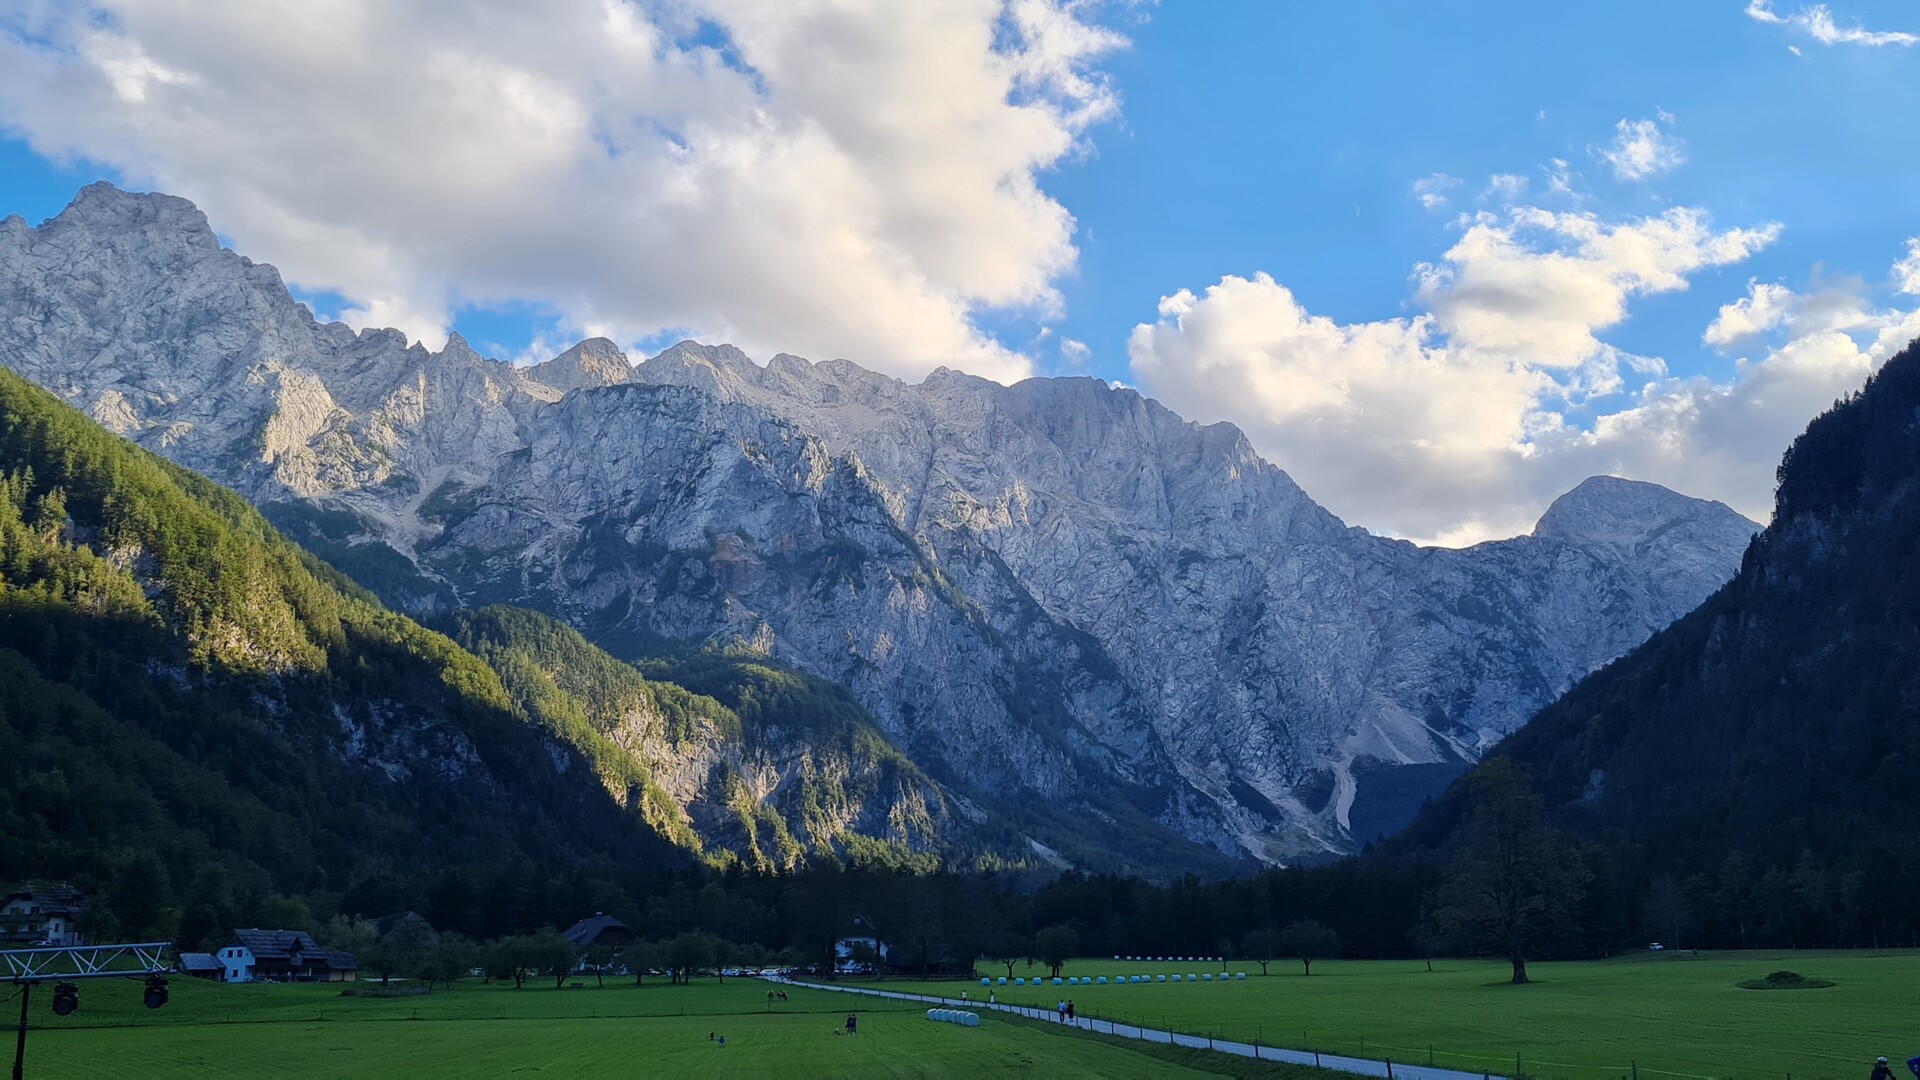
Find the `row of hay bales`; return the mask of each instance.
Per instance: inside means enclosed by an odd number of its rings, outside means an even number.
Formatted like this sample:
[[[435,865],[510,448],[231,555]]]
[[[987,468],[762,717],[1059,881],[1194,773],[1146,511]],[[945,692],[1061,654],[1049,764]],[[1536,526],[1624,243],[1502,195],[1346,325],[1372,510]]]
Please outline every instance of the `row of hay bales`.
[[[931,1021],[952,1023],[966,1027],[978,1027],[980,1022],[977,1013],[958,1010],[936,1008],[927,1011],[927,1018]]]
[[[1150,975],[1117,976],[1110,980],[1107,976],[1089,977],[1053,977],[1050,981],[1051,986],[1079,986],[1163,983],[1182,983],[1244,981],[1247,977],[1245,972],[1237,972],[1230,976],[1223,972],[1216,975],[1209,973],[1196,974]],[[1049,981],[1042,976],[1033,978],[1016,977],[1010,981],[1015,987],[1049,985]],[[981,977],[980,986],[1006,986],[1011,983],[1007,977]]]
[[[1225,963],[1225,958],[1216,956],[1126,956],[1115,955],[1112,959],[1116,961],[1139,962],[1207,963]]]

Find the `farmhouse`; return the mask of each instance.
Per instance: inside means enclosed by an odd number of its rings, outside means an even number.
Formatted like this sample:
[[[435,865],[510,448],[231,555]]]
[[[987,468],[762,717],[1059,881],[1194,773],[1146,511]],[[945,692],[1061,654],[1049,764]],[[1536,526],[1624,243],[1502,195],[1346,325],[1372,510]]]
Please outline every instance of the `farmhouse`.
[[[232,940],[214,955],[223,967],[222,980],[229,982],[274,981],[355,981],[358,965],[352,954],[321,948],[311,936],[303,931],[240,929],[234,931]]]
[[[870,918],[856,915],[834,946],[836,968],[843,972],[850,972],[863,968],[883,966],[888,960],[890,947],[880,936]]]
[[[382,941],[395,940],[413,943],[431,948],[439,943],[439,934],[424,917],[410,910],[374,919],[374,928],[377,938]]]
[[[18,943],[43,943],[49,946],[70,946],[82,943],[77,923],[87,909],[88,897],[67,885],[29,884],[6,894],[0,905],[0,940]]]
[[[599,947],[619,948],[631,943],[635,937],[624,923],[603,913],[597,913],[593,916],[580,920],[563,932],[563,937],[578,951]]]

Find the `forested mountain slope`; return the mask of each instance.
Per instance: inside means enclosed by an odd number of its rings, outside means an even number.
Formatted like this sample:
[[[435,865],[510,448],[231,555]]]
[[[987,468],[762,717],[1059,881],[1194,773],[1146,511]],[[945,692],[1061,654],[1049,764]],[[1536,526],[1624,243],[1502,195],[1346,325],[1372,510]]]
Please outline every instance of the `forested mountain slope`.
[[[742,719],[719,701],[641,676],[545,616],[502,608],[464,614],[449,627],[472,651],[397,614],[279,535],[238,497],[118,438],[11,372],[0,369],[0,878],[63,877],[179,900],[209,865],[258,894],[336,892],[365,877],[462,865],[540,864],[672,869],[699,855],[783,866],[811,856],[932,863],[984,854],[938,790],[861,717],[843,718],[836,738],[790,742],[781,727],[817,722],[798,701]],[[818,796],[821,776],[832,776],[833,798]]]
[[[1527,764],[1556,821],[1603,842],[1611,852],[1613,890],[1646,898],[1641,912],[1647,934],[1670,936],[1661,926],[1723,944],[1908,944],[1920,926],[1912,900],[1920,891],[1920,545],[1920,345],[1888,361],[1861,392],[1814,420],[1780,465],[1775,521],[1751,546],[1738,575],[1694,612],[1581,683],[1499,745],[1494,754]],[[1398,844],[1431,847],[1459,822],[1463,784],[1420,819]]]
[[[333,887],[382,868],[497,859],[680,862],[686,857],[596,782],[571,748],[524,721],[493,671],[450,641],[393,614],[273,532],[242,500],[113,436],[11,372],[0,371],[0,736],[0,876],[82,875],[109,882],[132,866],[151,877],[150,855],[182,886],[202,863],[220,863],[258,887],[293,893]]]

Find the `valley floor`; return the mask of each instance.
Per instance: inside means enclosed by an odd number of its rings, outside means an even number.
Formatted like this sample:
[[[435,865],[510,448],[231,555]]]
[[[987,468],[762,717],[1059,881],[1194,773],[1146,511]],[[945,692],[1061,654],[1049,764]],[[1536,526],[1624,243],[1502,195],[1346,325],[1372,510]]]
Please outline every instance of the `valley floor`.
[[[1064,977],[1181,974],[1182,983],[1019,987],[996,984],[990,990],[1001,1002],[1052,1008],[1062,997],[1074,1000],[1078,1015],[1268,1045],[1512,1075],[1517,1058],[1527,1076],[1588,1080],[1639,1073],[1648,1077],[1864,1077],[1878,1054],[1902,1063],[1920,1050],[1920,950],[1684,953],[1649,953],[1596,962],[1531,963],[1532,986],[1511,987],[1506,963],[1477,960],[1435,960],[1430,974],[1421,961],[1316,961],[1308,978],[1297,961],[1274,961],[1263,978],[1257,964],[1236,960],[1227,966],[1247,980],[1219,982],[1220,965],[1075,960],[1061,971]],[[1757,991],[1738,986],[1782,969],[1835,984],[1828,988]],[[983,997],[990,991],[977,983],[884,981],[885,989]],[[1013,968],[1016,978],[1045,973],[1022,963]],[[1216,981],[1188,982],[1192,974],[1213,974]]]
[[[227,986],[175,977],[171,1003],[151,1013],[140,1005],[140,984],[100,980],[81,985],[81,1009],[65,1019],[53,1016],[45,990],[34,995],[26,1062],[27,1076],[145,1076],[266,1075],[295,1077],[496,1076],[538,1073],[578,1076],[981,1076],[1041,1071],[1050,1076],[1201,1075],[1288,1078],[1323,1077],[1318,1070],[1218,1061],[1204,1051],[1142,1046],[1066,1032],[1050,1025],[989,1017],[976,1029],[928,1021],[923,1007],[861,1000],[857,1036],[838,1034],[849,1004],[844,995],[788,989],[790,1002],[767,1004],[765,983],[747,978],[674,987],[652,980],[638,989],[627,979],[556,991],[549,979],[519,989],[473,980],[423,996],[388,999],[341,998],[342,984]]]

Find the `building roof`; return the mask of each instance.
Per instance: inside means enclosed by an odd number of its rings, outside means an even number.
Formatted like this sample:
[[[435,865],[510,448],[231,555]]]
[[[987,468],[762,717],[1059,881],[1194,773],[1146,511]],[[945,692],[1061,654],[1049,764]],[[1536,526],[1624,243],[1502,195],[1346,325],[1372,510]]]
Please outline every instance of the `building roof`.
[[[178,954],[178,969],[183,972],[206,971],[216,971],[221,969],[223,965],[210,953],[198,952],[183,952]]]
[[[845,940],[853,938],[872,938],[879,940],[880,932],[871,919],[864,916],[856,915],[842,931],[840,939]]]
[[[592,944],[605,933],[616,932],[621,935],[631,936],[629,929],[619,920],[603,913],[597,913],[592,917],[580,920],[564,931],[563,937],[576,948],[584,948]]]
[[[88,896],[67,884],[30,883],[10,891],[0,898],[0,906],[19,900],[26,900],[40,907],[43,913],[56,913],[62,911],[73,913],[83,912],[87,908]]]
[[[315,940],[305,931],[269,930],[257,929],[236,929],[233,933],[233,942],[249,949],[257,959],[282,960],[292,961],[296,954],[315,954],[323,951]]]
[[[395,930],[403,926],[412,924],[418,926],[428,938],[437,940],[438,934],[425,917],[413,911],[409,910],[374,919],[373,925],[377,937],[384,939],[391,935]]]
[[[333,950],[322,950],[316,955],[310,955],[308,959],[314,960],[336,971],[357,971],[359,967],[356,956],[348,952]]]

